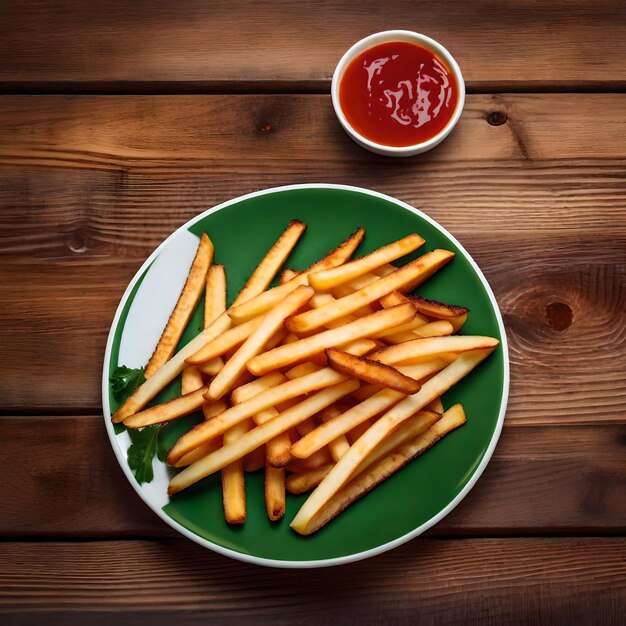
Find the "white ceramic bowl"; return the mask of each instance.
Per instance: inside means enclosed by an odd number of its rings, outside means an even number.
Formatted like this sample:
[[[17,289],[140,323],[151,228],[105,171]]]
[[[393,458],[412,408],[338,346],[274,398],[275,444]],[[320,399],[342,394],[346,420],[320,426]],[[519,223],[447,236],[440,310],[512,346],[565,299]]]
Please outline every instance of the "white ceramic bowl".
[[[461,71],[457,63],[448,50],[439,43],[431,38],[416,32],[404,30],[389,30],[373,34],[355,43],[341,58],[333,74],[331,92],[334,110],[344,130],[361,146],[375,153],[388,156],[411,156],[428,151],[443,141],[450,133],[460,118],[465,99],[465,86]],[[339,84],[344,71],[353,59],[368,49],[381,44],[395,41],[409,42],[424,47],[443,59],[455,78],[458,86],[458,98],[456,107],[448,124],[436,135],[427,141],[407,146],[389,146],[371,141],[356,131],[350,124],[344,114],[340,104],[339,93]]]

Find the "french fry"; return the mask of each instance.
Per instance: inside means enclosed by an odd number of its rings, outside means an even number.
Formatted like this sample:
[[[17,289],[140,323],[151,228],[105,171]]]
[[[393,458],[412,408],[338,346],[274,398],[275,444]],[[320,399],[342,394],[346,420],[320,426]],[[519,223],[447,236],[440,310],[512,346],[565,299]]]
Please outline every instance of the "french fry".
[[[310,301],[310,305],[314,308],[319,308],[337,300],[332,294],[328,293],[315,293]]]
[[[417,380],[421,381],[427,377],[438,372],[448,365],[449,362],[438,357],[434,357],[427,360],[423,360],[418,363],[409,365],[401,365],[395,366],[399,371],[408,376]]]
[[[343,325],[355,320],[359,317],[374,313],[374,309],[368,306],[355,312],[355,315],[348,315],[326,325],[326,328],[331,328]],[[311,299],[310,304],[312,308],[320,308],[330,303],[336,302],[338,300],[332,294],[326,293],[316,293]]]
[[[357,425],[349,431],[346,435],[346,437],[351,446],[370,428],[372,423],[370,419]]]
[[[246,519],[246,501],[244,467],[244,460],[238,459],[232,463],[223,468],[221,476],[222,482],[224,516],[227,522],[231,524],[243,524]],[[223,445],[231,445],[252,428],[251,420],[247,420],[238,424],[224,434]]]
[[[215,417],[220,414],[228,408],[228,405],[225,400],[220,400],[216,401],[210,402],[205,402],[203,406],[203,412],[205,420],[208,420]]]
[[[361,387],[352,394],[352,397],[359,403],[371,397],[383,389],[380,385],[374,384],[369,384],[365,385],[361,385]]]
[[[290,268],[285,268],[281,273],[280,275],[279,284],[283,284],[294,278],[300,273]]]
[[[293,220],[281,235],[258,265],[243,288],[235,299],[232,306],[236,306],[250,300],[266,290],[291,253],[306,228],[306,224],[298,220]]]
[[[321,370],[323,368],[318,365],[312,362],[304,362],[290,369],[285,372],[285,377],[291,380],[305,376]]]
[[[267,465],[265,471],[265,499],[267,514],[270,521],[278,521],[284,516],[286,508],[285,479],[285,472],[284,468],[277,468]]]
[[[308,285],[308,277],[312,272],[342,264],[352,255],[362,240],[364,233],[363,228],[358,230],[334,250],[321,260],[289,281],[262,293],[246,302],[230,309],[229,314],[234,324],[240,324],[261,314],[274,306],[299,285]]]
[[[236,387],[244,385],[253,380],[254,377],[246,370],[240,376],[237,380],[235,384]],[[205,393],[205,399],[206,399],[210,401],[212,400],[208,397],[208,391],[206,395]]]
[[[184,467],[191,464],[206,455],[224,445],[221,437],[205,443],[190,452],[179,460],[174,467]],[[205,420],[211,419],[225,410],[227,407],[226,401],[220,400],[213,403],[205,403],[202,407],[203,413]]]
[[[291,439],[288,432],[284,432],[267,442],[266,447],[265,459],[267,465],[278,468],[286,466],[292,459],[290,451],[291,443]],[[260,425],[266,421],[254,420]],[[275,411],[275,415],[279,415],[274,409],[270,409],[271,411]]]
[[[380,277],[374,274],[368,273],[352,281],[339,285],[332,290],[331,294],[334,299],[340,299],[351,295],[360,289],[362,289],[380,279]],[[355,316],[363,308],[361,308],[354,311]],[[364,305],[369,307],[371,305]]]
[[[287,379],[281,372],[276,371],[254,380],[251,382],[241,386],[234,390],[231,395],[231,401],[233,405],[243,402],[266,390],[276,386],[286,381]]]
[[[243,402],[266,390],[276,386],[287,380],[284,375],[279,372],[274,372],[236,389],[231,396],[231,400],[234,404]],[[291,461],[291,455],[289,451],[291,444],[291,440],[288,433],[282,433],[282,434],[266,443],[265,459],[268,464],[274,467],[282,467]],[[269,408],[254,415],[253,418],[256,424],[260,425],[272,419],[278,415],[278,411],[274,408]],[[290,401],[279,404],[280,410],[285,410]]]
[[[317,451],[310,456],[304,459],[299,459],[298,462],[303,471],[311,471],[329,463],[333,461],[327,448],[326,447]]]
[[[406,395],[390,389],[382,389],[382,390],[331,420],[320,425],[312,432],[299,440],[292,445],[290,451],[293,456],[300,459],[307,458],[341,435],[348,433],[365,421],[388,409],[402,400]]]
[[[232,357],[228,361],[218,375],[214,378],[209,387],[208,396],[213,399],[219,399],[232,389],[236,380],[245,371],[248,361],[261,352],[272,336],[282,328],[284,319],[302,307],[312,296],[314,292],[312,288],[304,286],[298,287],[272,309],[263,315],[261,322]]]
[[[327,291],[341,284],[352,280],[379,267],[384,264],[404,256],[415,250],[423,244],[424,240],[416,234],[411,234],[397,241],[382,247],[367,255],[337,267],[311,274],[309,278],[309,284],[318,291]]]
[[[281,403],[304,394],[337,384],[347,379],[345,376],[329,368],[325,369],[297,379],[289,381],[258,394],[248,400],[234,406],[209,421],[199,424],[183,435],[170,450],[167,459],[168,464],[174,465],[178,459],[203,443],[223,433],[236,424],[244,420]]]
[[[388,436],[379,444],[373,450],[356,469],[353,476],[357,476],[369,467],[402,445],[406,443],[425,431],[435,423],[441,419],[442,415],[425,408],[417,412],[406,420],[393,432]]]
[[[437,398],[434,400],[425,407],[441,415],[444,413],[444,409],[443,404],[441,400],[441,398]]]
[[[477,351],[495,348],[499,342],[496,338],[477,336],[456,336],[451,336],[424,338],[418,338],[411,341],[387,347],[371,354],[368,358],[386,364],[404,363],[415,359],[424,359],[450,352],[459,353],[470,351]]]
[[[320,411],[342,397],[353,391],[358,387],[359,383],[353,380],[349,380],[317,392],[268,422],[251,430],[231,445],[223,447],[184,469],[171,480],[167,494],[172,495],[186,488],[207,476],[217,471],[284,432],[295,426],[300,422]]]
[[[248,362],[248,370],[253,374],[259,376],[273,370],[308,358],[321,352],[326,348],[344,345],[358,339],[364,338],[380,330],[409,321],[415,315],[414,310],[410,304],[405,304],[398,307],[382,310],[338,328],[327,330],[294,343],[278,347],[255,357]]]
[[[453,325],[454,332],[458,332],[465,322],[470,310],[466,307],[445,304],[434,300],[429,300],[413,294],[409,295],[404,295],[397,292],[393,292],[382,298],[381,303],[385,308],[407,302],[413,303],[419,315],[423,315],[435,320],[444,320],[449,322]]]
[[[207,234],[203,232],[185,284],[154,351],[145,369],[144,375],[147,380],[171,358],[204,289],[206,276],[213,258],[214,246]]]
[[[209,266],[206,279],[204,318],[204,329],[208,328],[213,322],[225,313],[226,309],[226,302],[227,292],[225,267],[219,264]],[[221,371],[224,366],[224,362],[221,357],[216,357],[200,365],[197,369],[203,374],[207,376],[214,376]]]
[[[465,423],[466,419],[461,405],[455,405],[448,410],[441,419],[410,441],[377,462],[374,466],[358,475],[329,499],[325,506],[309,519],[307,524],[298,531],[304,535],[309,535],[321,528],[354,502],[366,494],[387,478],[405,466],[412,460],[426,451],[447,434]]]
[[[265,347],[266,350],[274,349],[273,348],[283,344],[284,339],[286,338],[289,333],[283,326],[269,339]]]
[[[334,267],[345,263],[354,253],[362,241],[365,235],[365,229],[359,226],[349,237],[326,255],[306,269],[305,272],[309,275],[315,272]]]
[[[128,428],[141,428],[146,426],[168,422],[189,414],[200,409],[205,402],[204,395],[208,390],[209,386],[207,385],[188,394],[180,396],[137,413],[126,418],[123,423]]]
[[[208,328],[203,331],[176,354],[154,374],[134,391],[111,417],[114,423],[122,422],[126,418],[132,415],[144,407],[164,388],[181,373],[186,365],[185,359],[215,337],[229,328],[232,322],[226,315],[222,315]]]
[[[453,332],[457,333],[464,324],[467,319],[470,310],[466,307],[445,304],[440,302],[426,299],[412,293],[408,297],[409,302],[413,303],[423,314],[435,320],[441,320],[449,322],[453,327]]]
[[[381,348],[386,344],[373,339],[357,339],[341,346],[344,351],[350,354],[359,355],[364,355]],[[312,358],[320,358],[322,364],[326,366],[326,358],[323,352]]]
[[[440,419],[440,415],[429,411],[421,411],[410,418],[380,444],[376,448],[355,471],[355,476],[357,476],[396,448],[418,435]],[[300,473],[288,480],[288,490],[292,493],[303,493],[317,486],[334,465],[326,464],[319,468]]]
[[[462,327],[467,319],[468,315],[467,313],[456,318],[450,318],[448,321],[452,324],[453,328],[453,330],[455,333],[459,331]]]
[[[312,417],[298,424],[296,427],[296,430],[300,436],[304,436],[310,432],[315,429],[316,425]]]
[[[350,283],[347,283],[339,286],[333,290],[332,294],[318,294],[321,295],[331,295],[334,301],[336,301],[342,298],[353,294],[356,290],[350,287]],[[370,305],[365,305],[354,310],[351,314],[355,317],[362,317],[371,314],[380,308],[375,302]],[[372,276],[372,282],[378,280],[378,277]],[[339,319],[348,319],[350,316],[345,316]],[[324,326],[328,327],[330,326],[326,325]]]
[[[323,448],[306,459],[301,459],[300,462],[301,467],[306,471],[310,471],[330,462],[332,459],[327,448]],[[312,417],[311,417],[296,426],[296,430],[300,436],[304,436],[316,429],[316,425]]]
[[[183,370],[181,378],[181,394],[185,395],[194,391],[204,386],[202,375],[196,367],[192,366],[188,366]]]
[[[245,523],[246,519],[246,506],[245,479],[242,459],[237,459],[222,469],[222,484],[224,517],[229,524],[237,525]],[[188,466],[193,468],[195,464]]]
[[[295,495],[305,493],[316,487],[328,473],[333,466],[333,463],[328,463],[324,465],[312,470],[290,475],[286,480],[286,487],[288,492]]]
[[[350,445],[345,435],[340,435],[328,443],[328,449],[331,456],[334,461],[338,461],[345,452],[349,449]],[[337,403],[321,411],[318,416],[319,420],[323,423],[330,421],[345,412]]]
[[[285,345],[299,341],[299,337],[296,335],[292,333],[288,333],[283,341],[283,345]]]
[[[356,278],[343,284],[347,287],[347,292],[355,292],[360,290],[378,280],[379,280],[380,276],[374,273],[366,273]],[[343,286],[339,284],[338,289]],[[396,270],[401,268],[395,268]]]
[[[308,332],[325,325],[330,321],[343,317],[352,313],[356,310],[375,301],[394,290],[400,289],[409,284],[418,284],[431,276],[454,257],[454,253],[444,250],[435,250],[422,256],[392,273],[351,294],[317,309],[310,310],[290,318],[285,323],[288,330],[295,333]]]
[[[181,468],[190,465],[201,458],[222,447],[223,443],[222,438],[216,438],[204,444],[193,450],[178,461],[174,467]]]
[[[407,295],[408,300],[412,303],[421,314],[435,319],[444,320],[451,320],[468,314],[470,310],[466,307],[446,304],[438,301],[427,299],[415,294]]]
[[[335,370],[363,381],[376,384],[389,389],[393,389],[407,395],[415,393],[419,390],[421,386],[418,381],[403,374],[393,367],[368,359],[363,356],[354,356],[335,348],[328,348],[325,352],[330,366]]]
[[[210,265],[206,277],[204,320],[205,329],[226,311],[226,276],[224,266],[220,264]]]
[[[466,352],[424,384],[419,392],[402,400],[376,421],[370,428],[337,463],[304,504],[292,522],[291,527],[298,532],[305,533],[312,518],[319,513],[323,506],[345,485],[359,465],[379,443],[405,420],[442,394],[464,377],[489,355],[492,350]]]
[[[454,331],[454,326],[449,321],[434,321],[426,324],[412,330],[388,335],[384,339],[387,343],[391,343],[395,344],[413,340],[419,338],[434,337],[451,335]]]
[[[409,298],[404,294],[395,290],[380,298],[380,303],[383,308],[389,308],[401,304],[410,302]]]
[[[421,315],[417,314],[416,315],[413,320],[405,324],[400,325],[396,327],[387,329],[376,334],[376,338],[380,339],[384,339],[388,336],[406,332],[413,331],[428,324],[429,320]]]
[[[439,371],[448,365],[452,361],[447,361],[439,357],[435,357],[428,360],[424,360],[416,364],[395,366],[400,372],[416,380],[420,381],[426,377],[431,375]],[[367,385],[363,385],[351,395],[359,402],[361,402],[371,397],[383,389],[380,385],[372,384]]]
[[[387,275],[399,268],[391,264],[387,263],[373,270],[372,269],[372,273],[382,277]]]
[[[201,373],[207,376],[214,376],[221,371],[224,366],[224,360],[220,357],[216,357],[206,362],[195,366]]]
[[[386,345],[393,345],[406,342],[418,338],[416,334],[410,331],[405,331],[397,334],[389,335],[383,339]]]
[[[201,365],[212,359],[226,354],[229,350],[238,348],[261,324],[263,317],[259,316],[240,325],[230,328],[206,344],[200,349],[186,359],[187,363],[193,365]]]
[[[367,305],[354,311],[354,315],[347,315],[337,320],[334,320],[325,325],[326,328],[336,328],[364,316],[373,314],[376,310],[368,305]],[[316,293],[311,300],[310,303],[313,308],[319,308],[333,302],[338,301],[333,295],[326,293]]]
[[[223,342],[233,342],[236,338],[236,346],[227,350],[223,357],[223,362],[221,357],[215,357],[205,363],[197,365],[199,369],[212,363],[221,360],[222,366],[217,368],[215,374],[219,373],[227,361],[234,355],[238,348],[242,345],[237,338],[231,335]],[[288,333],[285,328],[280,328],[268,341],[265,347],[268,350],[282,344]],[[248,331],[251,329],[245,323],[236,328],[247,328]],[[263,316],[251,321],[256,323],[261,321]],[[213,349],[219,349],[219,344],[217,348],[215,343]],[[245,384],[240,381],[238,381],[238,385]],[[247,331],[243,334],[248,334]]]

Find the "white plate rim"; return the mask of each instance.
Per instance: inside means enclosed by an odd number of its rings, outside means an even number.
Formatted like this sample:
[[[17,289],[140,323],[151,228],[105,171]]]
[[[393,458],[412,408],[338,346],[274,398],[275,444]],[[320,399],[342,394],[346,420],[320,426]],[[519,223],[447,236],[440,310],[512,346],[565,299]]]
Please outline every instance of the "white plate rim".
[[[510,369],[507,336],[499,306],[491,288],[482,271],[473,258],[457,239],[435,220],[420,210],[387,194],[356,186],[328,183],[302,183],[262,189],[228,200],[200,213],[172,232],[152,253],[137,271],[124,292],[113,319],[107,340],[103,365],[102,388],[102,398],[105,427],[112,447],[119,464],[130,483],[143,502],[166,523],[184,536],[196,543],[215,552],[246,563],[277,568],[307,569],[341,565],[359,561],[387,552],[422,534],[446,516],[464,499],[483,473],[491,458],[501,434],[508,402],[510,381]],[[273,559],[246,554],[221,546],[195,534],[170,517],[142,492],[117,441],[111,417],[109,398],[109,366],[115,331],[126,303],[136,283],[172,237],[209,215],[229,206],[251,198],[284,191],[321,188],[354,191],[389,201],[421,217],[447,236],[465,256],[481,281],[495,312],[501,338],[501,348],[503,352],[503,391],[499,414],[490,443],[481,461],[468,482],[452,501],[438,513],[413,530],[398,538],[371,549],[348,555],[326,559],[299,561]]]

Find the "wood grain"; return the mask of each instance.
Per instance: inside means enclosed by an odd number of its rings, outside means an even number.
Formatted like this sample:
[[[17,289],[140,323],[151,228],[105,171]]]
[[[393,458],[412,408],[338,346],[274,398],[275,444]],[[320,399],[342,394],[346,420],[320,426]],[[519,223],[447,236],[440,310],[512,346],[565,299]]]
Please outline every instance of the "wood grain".
[[[513,384],[509,420],[521,423],[624,422],[626,403],[626,354],[622,348],[626,332],[624,275],[626,268],[626,146],[624,141],[626,97],[622,95],[507,95],[470,97],[460,127],[440,148],[420,158],[398,161],[372,155],[354,145],[338,127],[326,96],[0,97],[0,259],[0,323],[5,331],[0,369],[0,409],[6,414],[100,411],[100,365],[106,336],[115,308],[129,279],[152,249],[177,226],[205,208],[240,193],[274,185],[322,180],[374,187],[420,207],[457,235],[483,268],[504,311],[510,340]],[[493,111],[507,115],[507,123],[495,127],[486,120]],[[34,371],[44,373],[33,387],[30,381]],[[260,130],[269,122],[273,130]]]
[[[3,3],[0,9],[0,77],[5,89],[103,90],[136,92],[223,89],[326,89],[337,61],[348,47],[364,36],[389,28],[402,28],[425,33],[442,42],[458,60],[470,89],[560,88],[623,87],[626,50],[624,3],[617,0],[590,3],[580,0],[546,3],[533,0],[432,2],[400,0],[351,2],[347,0],[296,2],[277,0],[260,5],[252,0],[224,2],[185,0],[180,2],[107,0],[94,4],[73,0],[61,4],[47,0],[29,0],[18,3]]]
[[[320,570],[273,570],[241,564],[199,548],[186,541],[66,543],[5,543],[0,546],[0,614],[8,624],[29,624],[36,620],[51,624],[63,624],[79,620],[81,624],[108,624],[114,618],[116,624],[135,624],[139,622],[190,624],[202,623],[269,624],[375,624],[404,623],[437,624],[616,624],[622,622],[626,597],[626,538],[529,539],[415,540],[402,547],[361,563]]]
[[[448,535],[565,532],[623,533],[626,516],[626,465],[623,460],[626,449],[626,426],[615,425],[593,426],[525,427],[507,426],[486,472],[464,502],[429,533],[436,535]],[[171,536],[175,534],[139,500],[119,468],[108,441],[101,418],[77,417],[7,418],[0,418],[0,455],[3,459],[4,479],[0,483],[0,496],[4,503],[0,521],[0,535],[7,537],[39,536],[52,537],[120,537]]]

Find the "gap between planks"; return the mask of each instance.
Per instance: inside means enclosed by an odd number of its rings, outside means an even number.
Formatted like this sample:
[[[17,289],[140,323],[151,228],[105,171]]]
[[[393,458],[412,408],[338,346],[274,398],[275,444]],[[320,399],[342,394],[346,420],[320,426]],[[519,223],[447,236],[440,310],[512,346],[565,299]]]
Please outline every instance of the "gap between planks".
[[[318,81],[292,81],[282,80],[257,82],[243,81],[206,82],[198,81],[149,81],[143,82],[127,81],[111,82],[105,81],[83,82],[61,81],[42,82],[18,81],[0,82],[0,96],[7,95],[135,95],[139,96],[154,95],[330,95],[330,80]],[[539,94],[565,93],[577,94],[626,93],[626,81],[569,81],[556,83],[545,81],[529,82],[503,81],[494,83],[484,82],[470,82],[465,85],[467,94],[477,95],[502,94],[508,93]]]

